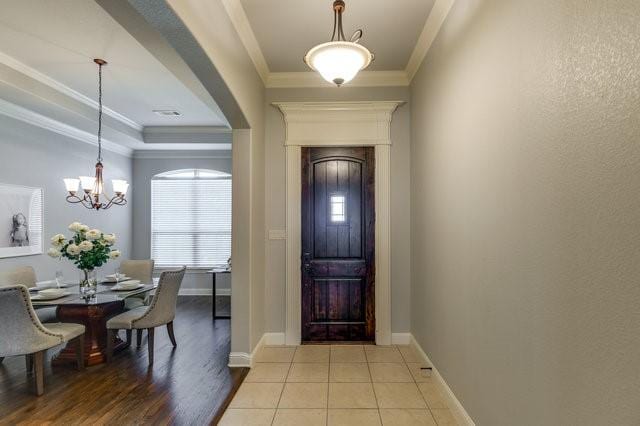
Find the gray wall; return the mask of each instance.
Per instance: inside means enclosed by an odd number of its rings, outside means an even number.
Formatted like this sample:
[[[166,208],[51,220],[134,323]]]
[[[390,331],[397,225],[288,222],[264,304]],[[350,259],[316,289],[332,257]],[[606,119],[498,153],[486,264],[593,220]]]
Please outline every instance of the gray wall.
[[[457,0],[411,87],[412,275],[412,332],[478,425],[640,425],[640,145],[640,3],[635,0],[580,1],[576,0]]]
[[[364,88],[343,87],[339,88],[305,89],[266,89],[266,167],[265,174],[266,230],[286,230],[286,209],[285,189],[286,178],[284,141],[285,137],[285,126],[282,114],[277,107],[271,106],[272,102],[283,101],[357,101],[380,100],[409,101],[408,88]],[[409,107],[406,103],[394,113],[391,129],[392,144],[391,153],[391,200],[392,204],[391,219],[392,247],[392,332],[409,332],[410,325],[410,203],[409,196],[410,170]],[[267,240],[265,272],[266,288],[265,299],[266,307],[266,332],[285,332],[285,240]]]
[[[157,153],[149,152],[134,156],[133,163],[133,184],[136,189],[136,202],[133,212],[133,257],[137,259],[150,259],[151,225],[150,221],[151,215],[151,179],[156,175],[167,171],[193,168],[210,169],[231,173],[231,166],[232,160],[230,151],[194,152],[178,152]],[[182,293],[201,291],[207,292],[211,290],[211,276],[200,271],[189,271],[186,276],[181,288]],[[220,275],[217,284],[217,288],[230,291],[231,284],[229,275]]]
[[[131,254],[131,232],[133,203],[123,207],[115,206],[105,211],[90,211],[79,205],[73,205],[65,202],[66,192],[62,179],[66,177],[76,177],[80,175],[94,175],[97,147],[0,115],[0,182],[44,188],[44,255],[39,255],[0,259],[0,271],[20,265],[30,265],[34,267],[40,280],[53,279],[56,271],[61,270],[66,274],[66,278],[77,279],[78,272],[70,262],[51,259],[45,254],[49,247],[49,237],[58,233],[69,235],[68,226],[72,221],[79,221],[107,232],[114,232],[118,238],[116,247],[122,251],[124,259]],[[132,182],[132,162],[130,158],[106,151],[103,156],[104,176],[107,181],[107,190],[111,190],[110,180],[117,177]],[[110,273],[118,262],[110,262],[100,271]],[[135,189],[131,188],[128,197],[131,201],[135,195]]]

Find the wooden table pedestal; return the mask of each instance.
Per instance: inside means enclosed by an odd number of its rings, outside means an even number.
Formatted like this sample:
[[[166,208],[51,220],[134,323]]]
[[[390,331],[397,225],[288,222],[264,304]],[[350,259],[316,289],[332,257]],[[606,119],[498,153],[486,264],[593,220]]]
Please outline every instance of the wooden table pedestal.
[[[107,334],[106,323],[110,318],[124,311],[124,300],[117,300],[104,303],[92,304],[66,304],[57,306],[57,315],[60,322],[83,324],[85,327],[85,365],[90,366],[102,363],[106,361]],[[76,362],[74,344],[68,345],[57,356],[52,362],[54,366],[57,365]],[[114,347],[114,352],[125,348],[128,344],[117,337]]]

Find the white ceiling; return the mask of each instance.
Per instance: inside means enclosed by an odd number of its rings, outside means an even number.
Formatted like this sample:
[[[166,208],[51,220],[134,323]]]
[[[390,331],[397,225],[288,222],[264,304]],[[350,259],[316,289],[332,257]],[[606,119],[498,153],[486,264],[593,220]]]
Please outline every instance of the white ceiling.
[[[130,120],[139,126],[228,126],[227,121],[218,111],[214,111],[182,84],[180,80],[167,69],[94,1],[84,0],[0,0],[0,55],[11,58],[95,101],[97,94],[97,67],[91,60],[97,56],[110,62],[104,69],[103,80],[105,106]],[[183,115],[177,117],[163,117],[153,113],[153,109],[176,109]]]
[[[301,0],[281,2],[273,0],[240,0],[261,51],[265,58],[270,72],[289,72],[310,71],[302,59],[307,51],[313,46],[330,40],[333,24],[332,0]],[[361,43],[375,54],[377,58],[367,70],[378,71],[405,70],[435,0],[346,0],[346,9],[342,19],[346,37],[350,37],[354,31],[361,28],[364,32]]]

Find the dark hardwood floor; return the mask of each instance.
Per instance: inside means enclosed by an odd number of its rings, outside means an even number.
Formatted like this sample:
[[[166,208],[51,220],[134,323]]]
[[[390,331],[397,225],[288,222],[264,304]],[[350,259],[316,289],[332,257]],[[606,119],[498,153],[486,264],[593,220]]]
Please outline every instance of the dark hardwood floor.
[[[85,424],[116,424],[121,426],[135,424],[159,424],[200,425],[216,423],[230,398],[247,374],[248,369],[229,369],[227,365],[230,348],[230,321],[218,319],[214,322],[211,317],[211,297],[180,297],[174,327],[178,348],[172,348],[165,326],[156,330],[154,366],[149,368],[145,333],[141,347],[136,349],[134,337],[132,346],[115,355],[112,363],[89,367],[83,372],[77,371],[73,365],[52,367],[50,361],[56,350],[49,351],[45,369],[45,394],[39,398],[34,395],[33,374],[27,376],[24,357],[6,358],[0,366],[0,424],[62,424],[66,425]]]

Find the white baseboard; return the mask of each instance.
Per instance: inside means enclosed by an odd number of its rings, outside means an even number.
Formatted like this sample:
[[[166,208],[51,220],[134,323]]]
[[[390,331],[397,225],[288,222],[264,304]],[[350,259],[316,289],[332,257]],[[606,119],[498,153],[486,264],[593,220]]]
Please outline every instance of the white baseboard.
[[[251,367],[251,355],[245,352],[231,352],[229,355],[229,360],[228,367]]]
[[[231,352],[229,356],[229,360],[228,367],[253,367],[256,353],[266,344],[266,334],[261,337],[261,338],[251,353],[251,354],[244,352]]]
[[[395,345],[409,345],[411,342],[411,334],[409,333],[392,333],[392,344]]]
[[[285,343],[285,333],[283,332],[278,332],[276,333],[265,333],[263,337],[264,337],[264,344],[266,345],[273,346],[284,345]]]
[[[212,296],[212,289],[202,288],[182,288],[178,291],[180,296]],[[231,296],[231,289],[218,289],[216,293],[218,297],[219,296]]]
[[[436,367],[431,361],[425,352],[416,340],[412,334],[409,334],[410,344],[423,359],[426,364],[432,368],[432,377],[434,377],[444,391],[444,395],[447,401],[448,406],[459,425],[464,426],[475,426],[474,422],[455,395],[439,372]]]

